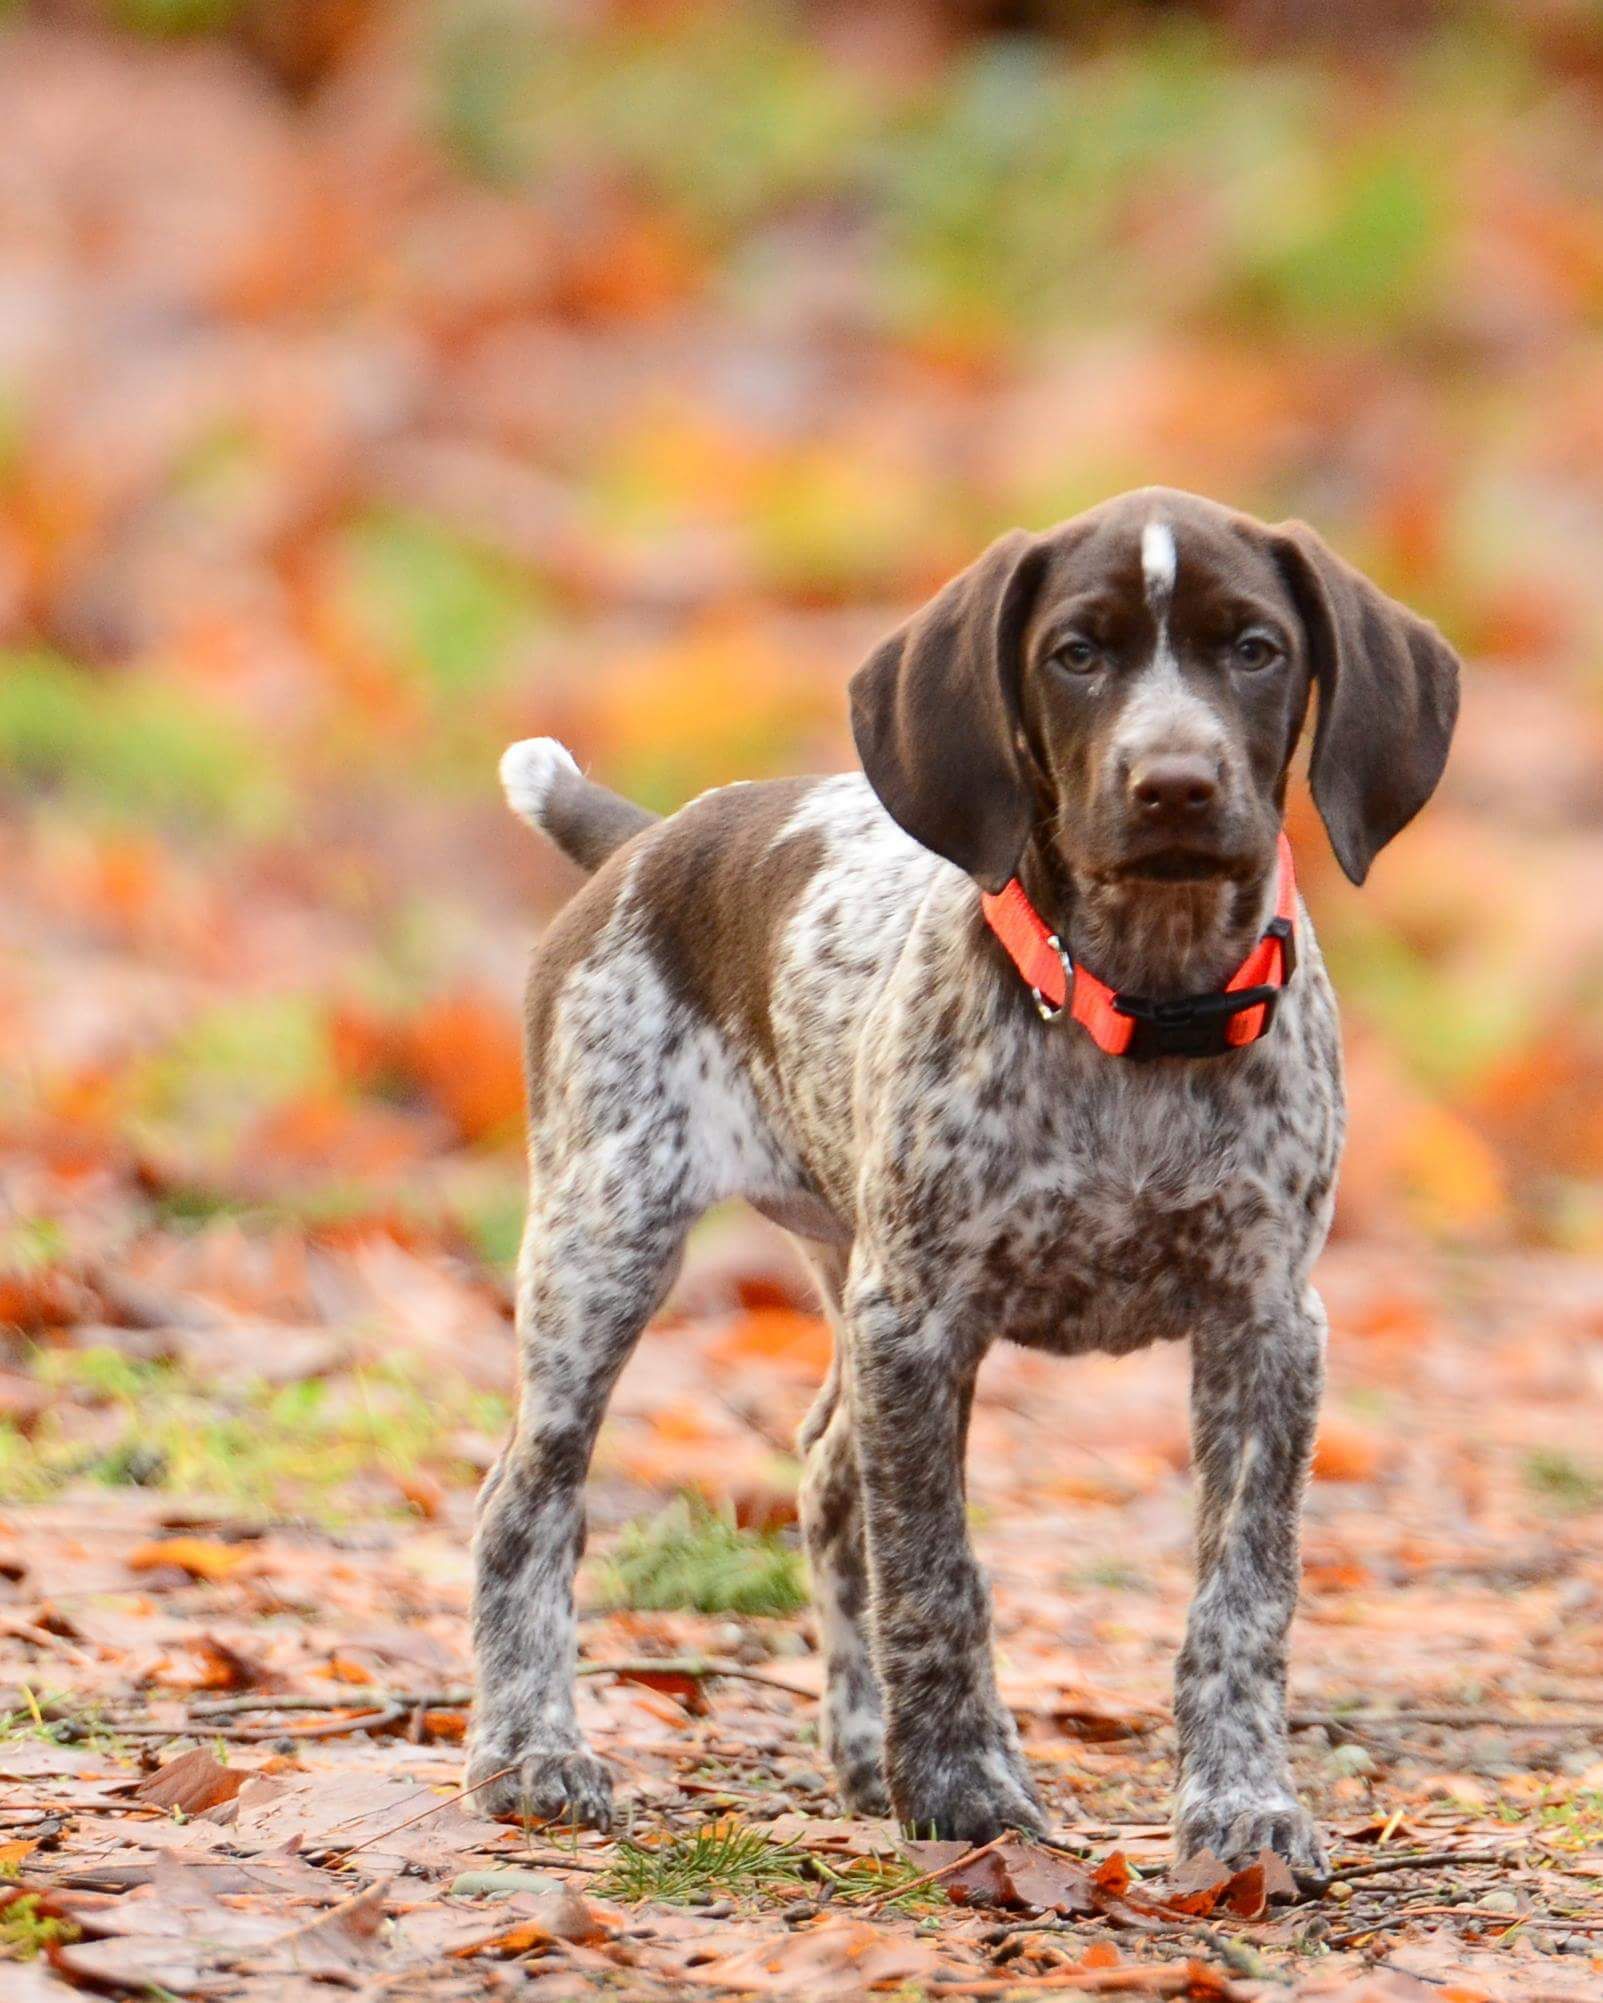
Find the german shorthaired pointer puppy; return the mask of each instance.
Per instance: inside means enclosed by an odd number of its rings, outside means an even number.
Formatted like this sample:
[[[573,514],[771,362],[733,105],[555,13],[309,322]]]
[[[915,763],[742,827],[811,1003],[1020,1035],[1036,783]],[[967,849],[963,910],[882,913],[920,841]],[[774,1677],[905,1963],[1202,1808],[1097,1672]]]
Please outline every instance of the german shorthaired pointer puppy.
[[[1187,1338],[1193,1355],[1198,1587],[1177,1672],[1178,1849],[1239,1860],[1268,1845],[1304,1872],[1324,1868],[1320,1837],[1289,1782],[1284,1706],[1287,1631],[1298,1589],[1300,1504],[1321,1388],[1325,1319],[1309,1273],[1326,1233],[1344,1121],[1336,1010],[1280,831],[1288,765],[1316,691],[1310,786],[1340,864],[1355,883],[1437,786],[1457,712],[1457,660],[1435,630],[1384,596],[1299,523],[1272,528],[1196,497],[1157,488],[1121,497],[1043,535],[1007,534],[873,653],[850,687],[861,774],[726,786],[662,822],[587,781],[554,741],[514,744],[501,768],[512,807],[595,875],[546,932],[528,987],[531,1196],[517,1282],[523,1394],[514,1436],[485,1486],[476,1543],[477,1708],[468,1771],[494,1809],[608,1825],[611,1782],[575,1726],[573,1578],[583,1539],[582,1484],[609,1392],[675,1273],[688,1230],[709,1205],[740,1195],[799,1237],[836,1328],[835,1366],[806,1426],[802,1516],[827,1670],[822,1733],[848,1806],[970,1841],[1045,1827],[1042,1807],[993,1673],[988,1592],[965,1526],[964,1449],[978,1364],[998,1337],[1065,1355]]]

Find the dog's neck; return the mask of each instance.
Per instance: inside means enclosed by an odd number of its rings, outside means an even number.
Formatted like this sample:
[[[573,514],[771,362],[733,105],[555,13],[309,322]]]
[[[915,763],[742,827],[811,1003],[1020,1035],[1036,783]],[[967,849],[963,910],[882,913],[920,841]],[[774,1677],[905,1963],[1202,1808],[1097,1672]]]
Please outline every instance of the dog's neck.
[[[1144,879],[1078,878],[1045,845],[1032,840],[1021,861],[1018,875],[1035,908],[1063,941],[1070,957],[1116,989],[1167,999],[1216,990],[1228,981],[1260,937],[1274,909],[1277,865],[1273,856],[1262,873],[1249,878],[1173,883]]]

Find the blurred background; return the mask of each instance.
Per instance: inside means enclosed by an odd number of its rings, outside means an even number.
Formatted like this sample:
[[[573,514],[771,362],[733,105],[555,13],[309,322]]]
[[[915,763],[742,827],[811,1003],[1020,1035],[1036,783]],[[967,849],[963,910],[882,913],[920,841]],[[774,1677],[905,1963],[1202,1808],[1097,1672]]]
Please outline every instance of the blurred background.
[[[604,779],[661,809],[723,780],[847,764],[843,683],[872,642],[1005,525],[1042,526],[1133,483],[1172,482],[1273,518],[1301,514],[1389,590],[1438,620],[1469,662],[1464,724],[1443,796],[1355,894],[1339,878],[1304,796],[1293,807],[1300,871],[1343,996],[1355,1111],[1334,1250],[1338,1332],[1421,1346],[1480,1259],[1519,1277],[1525,1340],[1559,1307],[1592,1343],[1563,1397],[1597,1389],[1603,1262],[1603,16],[1591,0],[812,5],[730,0],[11,0],[0,15],[0,882],[0,1485],[35,1500],[74,1480],[436,1511],[469,1492],[507,1409],[507,1279],[521,1214],[518,986],[529,943],[576,879],[504,812],[494,763],[509,738],[554,732]],[[828,1348],[781,1250],[752,1224],[714,1220],[675,1312],[712,1328],[735,1396],[746,1365],[787,1372],[786,1426]],[[726,1478],[732,1449],[699,1409],[629,1435],[630,1475],[656,1491]],[[1577,1507],[1603,1498],[1585,1455],[1525,1477]],[[778,1490],[779,1420],[751,1448]]]

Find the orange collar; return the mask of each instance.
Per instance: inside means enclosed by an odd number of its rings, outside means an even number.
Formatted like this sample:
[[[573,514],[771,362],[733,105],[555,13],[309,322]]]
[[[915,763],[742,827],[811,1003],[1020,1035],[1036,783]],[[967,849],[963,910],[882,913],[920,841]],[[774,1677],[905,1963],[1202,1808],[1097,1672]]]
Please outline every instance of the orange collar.
[[[1278,843],[1278,883],[1274,918],[1222,991],[1163,1001],[1115,990],[1070,960],[1058,937],[1048,929],[1016,877],[999,894],[981,894],[984,917],[1032,992],[1039,1014],[1049,1022],[1066,1013],[1085,1028],[1103,1052],[1134,1058],[1221,1055],[1261,1038],[1272,1024],[1279,996],[1294,972],[1297,895],[1291,847],[1283,831]]]

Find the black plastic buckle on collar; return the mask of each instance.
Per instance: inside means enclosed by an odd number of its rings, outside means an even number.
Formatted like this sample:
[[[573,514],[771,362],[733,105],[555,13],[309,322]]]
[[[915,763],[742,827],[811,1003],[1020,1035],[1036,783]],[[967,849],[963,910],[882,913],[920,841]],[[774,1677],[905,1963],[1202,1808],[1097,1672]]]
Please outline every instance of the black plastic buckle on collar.
[[[1162,1057],[1209,1057],[1227,1054],[1236,1047],[1228,1041],[1228,1024],[1239,1014],[1257,1007],[1265,1009],[1261,1035],[1266,1034],[1273,1023],[1280,998],[1296,969],[1295,932],[1291,920],[1276,916],[1265,929],[1264,937],[1276,939],[1281,947],[1281,983],[1164,1001],[1120,992],[1113,996],[1112,1006],[1118,1013],[1133,1018],[1136,1025],[1125,1056],[1139,1061]]]
[[[1263,1033],[1271,1026],[1282,988],[1264,985],[1241,990],[1162,1001],[1121,992],[1114,996],[1112,1005],[1117,1012],[1134,1019],[1135,1029],[1124,1056],[1140,1061],[1163,1057],[1210,1057],[1228,1054],[1234,1048],[1228,1040],[1228,1023],[1246,1010],[1261,1007],[1265,1010]]]

